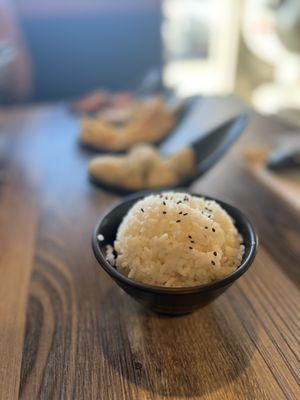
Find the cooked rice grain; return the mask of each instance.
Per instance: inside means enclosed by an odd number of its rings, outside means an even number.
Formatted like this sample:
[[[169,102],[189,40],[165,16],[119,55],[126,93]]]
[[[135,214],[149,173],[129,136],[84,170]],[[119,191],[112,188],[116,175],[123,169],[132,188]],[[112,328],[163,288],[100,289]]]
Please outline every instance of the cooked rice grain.
[[[169,287],[193,286],[208,283],[222,278],[234,271],[240,264],[244,251],[241,238],[231,218],[217,202],[176,192],[167,192],[159,195],[151,195],[137,202],[130,210],[123,220],[119,227],[114,247],[117,254],[116,267],[119,271],[132,279],[150,284]]]

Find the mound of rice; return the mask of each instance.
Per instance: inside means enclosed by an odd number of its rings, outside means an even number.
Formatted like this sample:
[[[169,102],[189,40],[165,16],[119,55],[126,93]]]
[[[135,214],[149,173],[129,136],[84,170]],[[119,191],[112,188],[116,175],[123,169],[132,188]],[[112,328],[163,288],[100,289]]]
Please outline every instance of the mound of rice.
[[[231,218],[221,206],[215,202],[177,192],[166,192],[159,195],[151,195],[137,202],[128,212],[119,227],[114,245],[117,256],[115,264],[119,271],[132,279],[150,284],[169,287],[191,286],[208,283],[219,279],[229,274],[239,266],[244,252],[241,238]]]

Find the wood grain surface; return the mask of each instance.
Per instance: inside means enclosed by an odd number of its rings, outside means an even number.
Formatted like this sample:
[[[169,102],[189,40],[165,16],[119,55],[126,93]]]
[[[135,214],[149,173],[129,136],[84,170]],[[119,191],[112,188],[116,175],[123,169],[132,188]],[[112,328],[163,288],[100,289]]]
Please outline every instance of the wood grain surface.
[[[59,104],[0,110],[0,399],[111,399],[115,400],[172,399],[299,399],[299,303],[300,225],[299,212],[248,172],[241,157],[241,150],[253,144],[271,147],[288,127],[273,119],[259,116],[252,112],[246,133],[217,166],[193,186],[193,191],[218,197],[237,206],[249,216],[258,231],[260,242],[259,254],[250,270],[223,295],[210,305],[190,315],[179,317],[165,317],[148,312],[124,294],[98,266],[91,252],[91,231],[102,213],[120,199],[91,186],[87,179],[86,168],[90,155],[77,146],[78,122],[65,105]],[[188,124],[180,130],[169,145],[172,149],[241,110],[244,106],[234,98],[205,100],[201,103]]]

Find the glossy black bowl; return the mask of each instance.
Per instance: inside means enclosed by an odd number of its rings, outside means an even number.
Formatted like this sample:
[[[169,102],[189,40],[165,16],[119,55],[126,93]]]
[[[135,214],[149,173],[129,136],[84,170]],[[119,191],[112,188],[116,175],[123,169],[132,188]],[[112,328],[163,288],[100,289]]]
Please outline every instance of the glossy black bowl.
[[[102,268],[113,278],[115,282],[131,296],[146,307],[156,312],[175,315],[188,313],[198,308],[205,306],[219,296],[243,274],[247,271],[254,259],[257,246],[257,238],[253,227],[246,217],[236,208],[219,200],[213,198],[191,193],[195,196],[202,197],[217,201],[227,212],[234,220],[237,228],[243,238],[243,243],[245,247],[245,252],[240,266],[233,272],[225,278],[209,284],[190,287],[174,288],[155,286],[136,281],[129,278],[117,271],[105,258],[105,246],[109,244],[113,245],[118,228],[124,217],[135,202],[146,196],[141,194],[128,197],[128,198],[108,212],[97,224],[93,234],[92,243],[94,254]],[[104,239],[101,243],[97,238],[99,234],[103,235]]]

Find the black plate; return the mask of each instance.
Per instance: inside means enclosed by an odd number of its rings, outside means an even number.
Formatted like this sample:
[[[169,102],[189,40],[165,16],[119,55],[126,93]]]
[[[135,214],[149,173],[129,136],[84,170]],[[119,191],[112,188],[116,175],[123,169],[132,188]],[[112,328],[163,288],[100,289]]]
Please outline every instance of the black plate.
[[[197,140],[189,145],[193,148],[196,159],[197,166],[195,174],[173,185],[157,188],[159,190],[170,190],[182,187],[188,188],[193,182],[204,174],[218,162],[243,132],[247,122],[247,114],[244,113],[234,117],[204,134]],[[101,181],[89,176],[89,180],[96,186],[107,191],[119,196],[125,196],[147,189],[136,190],[123,188],[103,181]]]

